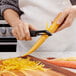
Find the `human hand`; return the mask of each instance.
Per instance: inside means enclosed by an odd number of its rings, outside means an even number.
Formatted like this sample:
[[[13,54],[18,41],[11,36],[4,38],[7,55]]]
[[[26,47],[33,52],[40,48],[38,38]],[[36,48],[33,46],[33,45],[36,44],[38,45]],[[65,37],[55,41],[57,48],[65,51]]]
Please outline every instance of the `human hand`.
[[[13,35],[18,39],[16,40],[32,40],[31,36],[30,38],[30,34],[29,30],[38,30],[30,24],[26,23],[25,23],[20,20],[20,22],[17,22],[19,23],[15,26],[13,26],[12,31]]]
[[[71,25],[73,21],[76,17],[76,6],[73,6],[69,8],[64,10],[62,13],[62,15],[59,19],[57,23],[57,24],[61,24],[60,28],[56,31],[59,31],[70,26],[71,26]]]

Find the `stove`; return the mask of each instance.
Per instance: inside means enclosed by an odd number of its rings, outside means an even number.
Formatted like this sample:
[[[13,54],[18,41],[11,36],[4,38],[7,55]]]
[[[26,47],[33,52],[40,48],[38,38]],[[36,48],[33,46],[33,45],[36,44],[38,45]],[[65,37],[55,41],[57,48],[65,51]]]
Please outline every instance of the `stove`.
[[[17,42],[16,38],[13,36],[11,32],[12,28],[13,27],[9,27],[11,26],[0,16],[0,52],[16,52],[16,48]]]

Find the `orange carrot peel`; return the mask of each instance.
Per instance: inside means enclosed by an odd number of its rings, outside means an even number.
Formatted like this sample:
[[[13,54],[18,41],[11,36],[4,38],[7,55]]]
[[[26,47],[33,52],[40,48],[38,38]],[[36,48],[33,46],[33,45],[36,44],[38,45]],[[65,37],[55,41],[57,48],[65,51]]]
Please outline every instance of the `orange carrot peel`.
[[[62,67],[71,68],[76,69],[76,61],[61,61],[49,60],[44,60],[46,61],[51,64],[52,64]]]

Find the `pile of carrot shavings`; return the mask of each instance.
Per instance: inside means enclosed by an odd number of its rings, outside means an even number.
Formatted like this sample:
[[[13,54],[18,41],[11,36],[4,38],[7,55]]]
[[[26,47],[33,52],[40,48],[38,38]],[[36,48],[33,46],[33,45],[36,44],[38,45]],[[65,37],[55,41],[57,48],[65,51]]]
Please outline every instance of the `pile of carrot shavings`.
[[[24,59],[20,58],[11,58],[13,59],[9,59],[2,61],[2,64],[0,64],[0,71],[9,70],[40,70],[45,71],[44,65],[39,62],[29,60],[31,59],[29,58]]]

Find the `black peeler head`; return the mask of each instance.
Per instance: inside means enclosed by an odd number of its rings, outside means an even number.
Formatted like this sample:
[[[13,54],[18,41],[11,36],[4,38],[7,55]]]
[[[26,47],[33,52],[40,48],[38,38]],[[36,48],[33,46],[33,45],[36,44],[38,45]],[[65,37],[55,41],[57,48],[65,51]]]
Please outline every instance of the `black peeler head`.
[[[41,35],[46,35],[51,36],[52,35],[49,31],[45,30],[40,30],[38,31],[30,31],[30,33],[31,37],[35,37]]]

